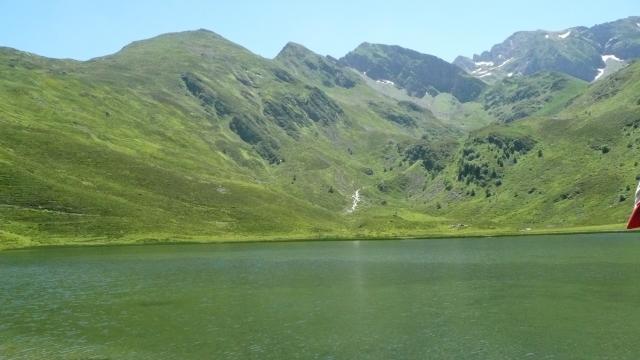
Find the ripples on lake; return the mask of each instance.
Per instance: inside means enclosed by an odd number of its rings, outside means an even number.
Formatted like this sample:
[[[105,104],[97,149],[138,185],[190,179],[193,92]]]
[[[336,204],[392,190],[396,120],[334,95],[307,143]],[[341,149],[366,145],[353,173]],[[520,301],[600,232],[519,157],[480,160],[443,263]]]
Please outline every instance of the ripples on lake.
[[[296,358],[312,359],[395,358],[636,358],[640,351],[636,336],[640,331],[640,240],[633,234],[517,237],[506,238],[336,242],[75,248],[9,251],[0,253],[0,359],[273,359]]]

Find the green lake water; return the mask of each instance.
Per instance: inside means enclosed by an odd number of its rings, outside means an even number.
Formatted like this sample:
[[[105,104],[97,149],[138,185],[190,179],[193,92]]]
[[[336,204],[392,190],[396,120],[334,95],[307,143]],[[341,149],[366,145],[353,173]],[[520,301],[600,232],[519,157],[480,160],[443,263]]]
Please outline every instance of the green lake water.
[[[624,359],[640,359],[640,233],[391,241],[363,241],[67,248],[8,251],[0,253],[0,359],[421,359],[425,358],[476,359]]]

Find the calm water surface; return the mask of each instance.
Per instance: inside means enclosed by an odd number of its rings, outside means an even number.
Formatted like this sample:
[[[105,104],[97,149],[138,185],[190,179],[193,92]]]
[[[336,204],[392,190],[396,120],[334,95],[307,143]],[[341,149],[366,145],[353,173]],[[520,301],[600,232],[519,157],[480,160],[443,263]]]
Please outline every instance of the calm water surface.
[[[74,248],[10,251],[0,253],[0,359],[407,359],[442,358],[497,359],[640,358],[640,234],[549,236],[506,238],[256,244]]]

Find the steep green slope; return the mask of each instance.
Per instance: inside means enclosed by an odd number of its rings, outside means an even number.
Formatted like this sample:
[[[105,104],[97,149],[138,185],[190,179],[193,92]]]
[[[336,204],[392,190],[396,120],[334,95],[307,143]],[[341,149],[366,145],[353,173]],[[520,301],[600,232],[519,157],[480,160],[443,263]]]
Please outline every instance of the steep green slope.
[[[409,95],[421,98],[428,94],[434,97],[440,93],[450,93],[463,102],[471,101],[476,98],[485,87],[484,83],[468,75],[459,68],[435,56],[424,54],[397,46],[363,43],[340,60],[344,63],[354,68],[374,80],[390,82],[406,90]]]
[[[359,76],[349,69],[340,64],[337,60],[330,57],[324,57],[314,53],[300,44],[292,43],[288,43],[274,59],[280,63],[290,71],[296,75],[305,78],[311,82],[328,87],[332,87],[336,86],[349,89],[355,86],[360,82]]]
[[[51,60],[8,49],[0,51],[0,163],[0,247],[63,243],[196,240],[349,235],[368,232],[356,225],[361,212],[349,213],[354,192],[360,188],[363,199],[360,209],[374,203],[402,201],[401,197],[374,191],[380,183],[401,177],[401,172],[385,169],[383,163],[398,161],[405,155],[398,149],[418,143],[438,151],[452,151],[451,139],[459,134],[419,108],[383,97],[360,83],[344,87],[313,82],[292,73],[277,61],[261,58],[209,31],[169,34],[131,44],[117,54],[85,62]],[[392,209],[382,211],[391,217]]]
[[[590,87],[566,109],[553,117],[534,117],[504,125],[494,125],[471,134],[453,161],[432,186],[416,197],[432,204],[442,204],[432,213],[460,219],[474,227],[526,229],[541,230],[555,228],[611,224],[624,222],[633,204],[633,194],[640,171],[638,159],[640,152],[640,64],[637,63],[605,80]]]
[[[534,115],[548,115],[556,113],[564,109],[572,99],[583,92],[587,88],[587,83],[572,77],[558,73],[551,73],[544,72],[526,76],[519,76],[507,78],[497,82],[486,90],[479,99],[484,105],[484,109],[501,121],[508,122]]]

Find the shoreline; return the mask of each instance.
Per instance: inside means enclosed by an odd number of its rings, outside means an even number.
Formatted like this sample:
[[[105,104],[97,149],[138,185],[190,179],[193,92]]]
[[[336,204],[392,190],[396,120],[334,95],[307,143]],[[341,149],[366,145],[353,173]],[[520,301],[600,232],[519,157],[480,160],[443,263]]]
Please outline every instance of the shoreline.
[[[486,232],[448,233],[439,233],[408,235],[400,235],[362,236],[342,237],[338,235],[328,236],[303,237],[241,238],[232,239],[228,238],[210,239],[205,240],[191,239],[180,240],[178,235],[175,240],[155,240],[148,238],[142,238],[138,241],[131,241],[89,242],[31,245],[14,247],[0,248],[0,252],[26,250],[74,248],[97,247],[116,247],[165,245],[218,245],[241,244],[280,243],[322,242],[327,241],[335,242],[342,241],[383,241],[420,240],[450,239],[481,238],[518,237],[553,235],[606,234],[633,233],[625,228],[616,229],[617,224],[590,227],[582,227],[559,229],[551,229],[547,231],[524,231]]]

